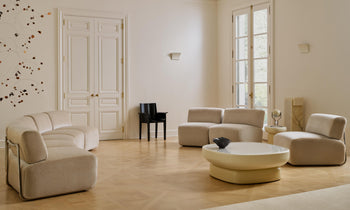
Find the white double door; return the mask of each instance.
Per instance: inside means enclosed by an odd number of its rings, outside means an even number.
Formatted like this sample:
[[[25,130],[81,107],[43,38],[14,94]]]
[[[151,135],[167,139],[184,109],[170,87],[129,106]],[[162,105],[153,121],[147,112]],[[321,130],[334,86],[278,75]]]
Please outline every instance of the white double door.
[[[62,34],[61,38],[62,56],[62,95],[63,109],[71,112],[72,123],[76,125],[87,125],[99,128],[100,140],[111,139],[119,139],[123,138],[124,127],[123,110],[124,99],[123,84],[123,45],[123,19],[112,19],[74,16],[64,16],[62,24]]]

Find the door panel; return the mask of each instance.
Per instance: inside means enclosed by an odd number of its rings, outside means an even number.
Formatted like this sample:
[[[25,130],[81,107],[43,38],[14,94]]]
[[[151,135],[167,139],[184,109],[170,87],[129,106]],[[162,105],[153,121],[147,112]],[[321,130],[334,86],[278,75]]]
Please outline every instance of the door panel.
[[[89,45],[89,37],[79,36],[70,35],[68,42],[69,52],[68,50],[69,63],[70,65],[68,69],[69,77],[69,87],[70,93],[77,92],[81,92],[79,93],[85,92],[87,95],[90,91],[90,88],[88,87],[89,75],[89,70],[88,65],[89,55],[88,51]]]
[[[118,41],[113,37],[101,37],[100,43],[101,45],[101,77],[100,88],[101,92],[108,92],[113,93],[118,90],[118,66],[115,59],[120,57],[116,54],[119,52],[115,49],[118,49],[118,44],[117,46]]]
[[[99,95],[98,100],[98,114],[97,118],[99,119],[98,125],[100,130],[100,135],[101,139],[122,138],[123,134],[123,120],[122,93],[123,95],[122,70],[123,66],[121,61],[122,57],[122,45],[121,20],[116,20],[112,21],[103,19],[96,20],[96,39],[98,51],[98,91]]]
[[[76,125],[91,125],[94,121],[94,116],[93,112],[94,106],[91,99],[91,94],[94,90],[93,75],[94,70],[93,67],[93,61],[91,58],[94,49],[93,42],[93,31],[91,27],[93,23],[91,19],[75,17],[66,17],[65,20],[66,24],[63,26],[65,27],[63,39],[63,50],[66,60],[63,71],[63,83],[65,99],[64,100],[64,110],[67,110],[71,112],[72,122]]]
[[[100,115],[100,128],[101,132],[102,132],[106,133],[110,131],[114,131],[115,129],[118,125],[118,113],[116,112],[110,111],[112,112],[101,112]]]

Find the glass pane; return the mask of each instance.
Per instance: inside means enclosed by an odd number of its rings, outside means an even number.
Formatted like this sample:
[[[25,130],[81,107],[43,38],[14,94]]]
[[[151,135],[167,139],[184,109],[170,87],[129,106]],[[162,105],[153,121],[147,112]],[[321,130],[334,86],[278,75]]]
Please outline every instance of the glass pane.
[[[262,9],[264,10],[259,10],[254,12],[254,25],[253,34],[266,33],[267,33],[267,9]]]
[[[243,15],[236,16],[236,37],[238,37],[247,36],[248,34],[248,16],[247,14],[243,14]]]
[[[254,61],[254,82],[267,82],[267,59],[259,59]]]
[[[267,84],[255,84],[254,87],[254,102],[255,106],[262,106],[267,107]]]
[[[237,84],[236,87],[236,91],[237,89],[236,94],[237,92],[236,97],[237,97],[236,100],[237,105],[246,105],[247,107],[248,103],[248,85],[246,84]]]
[[[236,82],[248,82],[248,62],[246,61],[239,61],[238,63],[237,61],[236,70]]]
[[[265,35],[260,35],[254,36],[254,58],[258,58],[267,57],[267,34],[263,34]]]
[[[246,59],[248,58],[248,38],[241,38],[236,40],[236,58],[237,60]]]

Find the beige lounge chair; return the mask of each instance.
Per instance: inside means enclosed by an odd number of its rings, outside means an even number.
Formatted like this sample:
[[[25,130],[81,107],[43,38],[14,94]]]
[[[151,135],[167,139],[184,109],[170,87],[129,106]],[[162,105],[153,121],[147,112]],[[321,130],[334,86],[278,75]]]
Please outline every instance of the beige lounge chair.
[[[274,136],[274,144],[291,149],[290,150],[290,157],[288,162],[293,165],[341,165],[345,163],[346,159],[346,147],[342,140],[341,140],[345,130],[347,119],[341,116],[326,114],[312,114],[308,120],[306,127],[305,132],[285,132],[279,133]]]

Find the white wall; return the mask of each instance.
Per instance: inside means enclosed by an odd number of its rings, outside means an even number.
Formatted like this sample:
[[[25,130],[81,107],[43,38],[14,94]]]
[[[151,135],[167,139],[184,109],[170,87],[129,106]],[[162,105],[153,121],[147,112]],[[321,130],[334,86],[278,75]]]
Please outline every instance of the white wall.
[[[136,138],[138,134],[138,106],[140,102],[157,102],[159,111],[168,111],[168,129],[169,135],[176,135],[177,125],[186,121],[188,108],[194,106],[214,106],[218,105],[217,75],[216,71],[217,63],[217,34],[216,30],[217,22],[216,0],[101,0],[97,1],[91,0],[62,0],[58,1],[50,0],[23,0],[39,11],[49,11],[54,13],[44,20],[43,30],[44,34],[41,39],[36,41],[35,46],[30,52],[45,60],[45,67],[43,71],[35,75],[35,81],[44,81],[46,85],[44,94],[27,97],[24,103],[14,108],[7,103],[0,102],[0,138],[4,138],[6,125],[11,121],[25,114],[57,109],[57,8],[70,8],[120,12],[128,15],[128,57],[129,61],[128,88],[128,102],[129,106],[127,124],[128,138]],[[180,61],[171,61],[168,54],[173,51],[178,51],[182,53]],[[0,38],[8,36],[1,27]],[[1,94],[3,90],[0,86]]]
[[[275,15],[274,19],[275,25],[274,40],[275,89],[275,107],[279,109],[283,110],[284,106],[284,99],[287,97],[304,97],[305,101],[305,117],[308,118],[311,113],[319,112],[343,115],[350,121],[350,109],[349,86],[350,70],[349,72],[350,61],[349,57],[350,53],[350,29],[348,22],[350,15],[348,11],[350,7],[350,1],[346,0],[331,1],[327,0],[275,0],[274,9]],[[233,9],[254,1],[232,0],[218,0],[218,55],[220,104],[225,107],[231,105],[231,91],[229,78],[231,75],[231,59],[230,55],[231,46],[226,43],[231,43],[231,15]],[[307,54],[301,54],[298,49],[299,43],[309,43],[311,52]],[[349,127],[346,133],[349,133]]]

